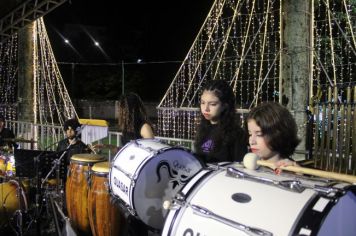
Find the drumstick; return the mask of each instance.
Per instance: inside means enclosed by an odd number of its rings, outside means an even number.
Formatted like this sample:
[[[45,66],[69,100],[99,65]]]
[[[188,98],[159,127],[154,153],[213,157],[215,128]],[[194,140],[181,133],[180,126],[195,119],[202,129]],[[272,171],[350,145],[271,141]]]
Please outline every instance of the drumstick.
[[[302,167],[294,166],[281,166],[277,168],[279,168],[283,170],[304,174],[325,178],[337,180],[354,184],[356,184],[356,176],[337,173],[325,171],[314,169]],[[244,165],[247,169],[257,169],[258,166],[264,166],[268,167],[272,169],[276,169],[277,167],[274,163],[266,161],[261,160],[257,160],[259,159],[257,155],[253,153],[249,153],[244,156],[244,157],[243,161]]]

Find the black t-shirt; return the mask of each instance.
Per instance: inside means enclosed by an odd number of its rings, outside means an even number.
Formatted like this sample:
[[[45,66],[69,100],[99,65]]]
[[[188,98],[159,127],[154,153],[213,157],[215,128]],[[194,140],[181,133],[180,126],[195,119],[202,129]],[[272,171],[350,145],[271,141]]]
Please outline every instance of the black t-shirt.
[[[15,149],[17,145],[13,142],[4,141],[4,139],[11,139],[15,138],[15,136],[13,132],[9,129],[7,128],[3,128],[0,133],[0,146],[11,146],[9,147],[15,146]]]
[[[242,161],[244,156],[247,152],[247,141],[244,140],[244,137],[240,137],[239,133],[236,131],[233,138],[226,143],[223,143],[219,149],[216,148],[213,140],[212,135],[216,130],[218,128],[217,125],[210,125],[210,131],[206,138],[200,147],[196,147],[196,152],[198,157],[201,158],[203,162],[207,163],[228,162],[234,162],[234,161],[238,162]]]
[[[89,153],[91,152],[89,148],[83,142],[79,140],[77,140],[76,143],[70,146],[65,155],[65,162],[67,166],[70,162],[70,159],[72,155],[83,153]],[[69,145],[69,141],[68,139],[64,139],[59,142],[57,148],[58,155],[61,156],[62,154],[66,149]]]

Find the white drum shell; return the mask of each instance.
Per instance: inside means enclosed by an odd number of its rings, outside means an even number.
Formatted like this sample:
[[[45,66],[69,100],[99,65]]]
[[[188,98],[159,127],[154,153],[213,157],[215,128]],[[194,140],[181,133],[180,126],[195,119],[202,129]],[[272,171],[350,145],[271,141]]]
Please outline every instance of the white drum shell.
[[[185,183],[196,173],[202,168],[201,163],[190,153],[180,148],[174,148],[168,145],[162,143],[155,139],[143,139],[136,140],[125,145],[114,158],[109,176],[111,194],[125,202],[128,207],[135,212],[142,221],[153,228],[162,229],[165,215],[167,214],[167,210],[163,209],[162,205],[164,201],[170,200]]]
[[[317,202],[312,209],[321,213],[330,200],[323,197],[319,197],[318,193],[312,189],[306,189],[301,193],[286,190],[272,185],[264,184],[244,179],[239,179],[235,177],[226,176],[226,170],[213,171],[204,169],[197,174],[181,191],[186,197],[186,203],[181,207],[171,209],[166,219],[162,235],[202,235],[206,236],[211,235],[247,235],[246,233],[217,220],[199,215],[194,212],[191,206],[196,205],[206,208],[215,214],[229,220],[251,227],[265,230],[275,235],[291,235],[297,224],[302,217],[307,206],[309,206],[312,199],[318,198]],[[244,169],[239,169],[252,175],[263,177],[278,181],[292,178],[274,175],[273,173],[260,172]],[[232,197],[244,195],[251,197],[250,201],[242,202],[234,201]],[[356,211],[356,198],[353,194],[353,204],[350,205],[353,210],[349,210],[353,215],[352,219],[355,219]],[[314,235],[308,229],[302,228],[298,233],[302,235]],[[350,229],[344,230],[344,233],[349,232],[356,232],[355,223]],[[311,186],[319,183],[307,183]],[[331,217],[333,220],[328,221],[334,221],[336,217]]]

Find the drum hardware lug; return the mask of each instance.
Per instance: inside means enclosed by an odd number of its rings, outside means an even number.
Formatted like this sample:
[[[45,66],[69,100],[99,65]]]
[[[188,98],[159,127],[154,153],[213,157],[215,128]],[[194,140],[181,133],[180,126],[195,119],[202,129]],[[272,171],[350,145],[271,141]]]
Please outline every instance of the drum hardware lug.
[[[216,171],[220,169],[221,168],[217,165],[211,164],[208,163],[207,166],[208,164],[207,169],[214,171]]]
[[[113,165],[115,166],[113,167],[121,172],[132,181],[134,181],[136,178],[136,174],[132,175],[128,173],[121,168],[117,166]]]
[[[129,206],[126,206],[127,209],[130,214],[134,216],[137,216],[137,214],[135,210]]]
[[[278,182],[278,186],[284,189],[288,189],[299,193],[303,192],[305,190],[305,186],[302,185],[300,181],[296,180],[283,180]]]
[[[242,178],[249,178],[250,176],[246,173],[236,169],[232,167],[228,167],[227,170],[227,176],[231,177]]]
[[[133,140],[130,142],[133,142],[136,146],[141,147],[141,145],[137,140]]]
[[[108,181],[104,181],[104,183],[103,183],[106,190],[109,192],[109,188],[110,190],[109,186],[109,182]]]
[[[155,156],[159,154],[163,153],[168,150],[173,149],[176,147],[168,146],[163,148],[162,148],[158,150],[154,150],[151,148],[150,148],[152,152],[154,152],[155,155],[153,156]]]
[[[91,178],[88,178],[87,180],[88,188],[90,189],[92,187],[92,183]]]
[[[207,166],[208,165],[207,169],[215,171],[223,169],[224,170],[226,169],[226,165],[231,163],[227,162],[221,162],[223,163],[209,164],[208,162]]]
[[[159,151],[156,150],[150,147],[145,147],[144,149],[148,151],[150,153],[152,153],[152,156],[157,156],[155,155],[159,154]]]
[[[133,189],[135,186],[135,180],[133,179],[132,178],[130,182],[132,187]]]
[[[183,205],[183,203],[181,202],[174,202],[170,205],[169,209],[172,210],[176,210],[180,209]],[[185,205],[185,202],[184,203]]]
[[[90,181],[91,172],[90,169],[89,171],[84,171],[84,174],[87,184],[90,186],[91,179]]]
[[[152,147],[146,147],[142,144],[139,143],[138,140],[134,140],[133,142],[134,142],[136,146],[141,148],[149,152],[154,152],[157,150],[150,148]]]
[[[322,194],[328,195],[332,194],[332,196],[338,195],[339,194],[343,195],[345,191],[341,189],[332,187],[316,185],[314,185],[314,190]]]
[[[247,226],[243,224],[239,223],[216,214],[208,209],[207,208],[192,204],[189,206],[193,209],[193,213],[203,217],[210,218],[235,228],[246,233],[247,235],[256,236],[271,236],[274,235],[270,232],[259,228]]]
[[[175,197],[175,201],[176,200],[181,202],[186,200],[186,199],[185,195],[181,192],[178,192]]]
[[[178,192],[174,198],[173,203],[172,201],[172,206],[169,208],[173,209],[177,209],[185,205],[186,205],[186,198],[184,194],[180,192]]]
[[[244,172],[236,169],[232,167],[228,167],[227,170],[227,176],[239,178],[246,179],[257,182],[276,186],[281,188],[284,189],[299,193],[303,192],[305,190],[305,186],[304,186],[299,182],[301,181],[293,180],[288,180],[278,181],[265,178],[251,175]]]

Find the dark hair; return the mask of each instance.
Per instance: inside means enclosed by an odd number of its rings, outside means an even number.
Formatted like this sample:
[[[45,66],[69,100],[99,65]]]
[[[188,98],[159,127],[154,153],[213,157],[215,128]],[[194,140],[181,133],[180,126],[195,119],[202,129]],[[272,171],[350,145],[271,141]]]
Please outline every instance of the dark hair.
[[[288,109],[278,103],[274,102],[264,102],[253,108],[252,108],[247,117],[247,122],[252,119],[255,120],[256,124],[260,127],[263,135],[268,146],[271,150],[279,153],[281,157],[285,158],[289,158],[294,152],[296,148],[300,141],[297,135],[297,125],[294,119]]]
[[[4,116],[0,114],[0,121],[5,122],[5,117]]]
[[[77,128],[80,127],[81,127],[81,125],[78,120],[79,119],[73,118],[71,119],[70,119],[66,121],[65,122],[63,126],[65,132],[66,131],[67,131],[70,126],[75,132],[77,132]]]
[[[141,99],[136,93],[131,92],[126,95],[122,95],[120,98],[118,108],[118,123],[120,130],[124,133],[131,132],[129,133],[134,133],[136,129],[141,128],[137,126],[141,126],[143,122],[149,123],[148,117],[145,108]]]
[[[226,81],[222,80],[211,80],[206,83],[202,91],[209,91],[213,92],[215,96],[219,98],[220,102],[225,106],[224,110],[221,112],[217,126],[219,126],[216,133],[212,135],[212,139],[215,145],[213,153],[218,151],[222,146],[228,145],[232,143],[236,137],[241,138],[241,142],[245,139],[244,132],[241,127],[241,123],[239,117],[236,113],[235,108],[235,97],[233,91],[231,87]],[[210,121],[206,120],[201,113],[200,125],[199,124],[195,141],[195,145],[197,150],[199,151],[207,135],[209,134],[211,125]]]

